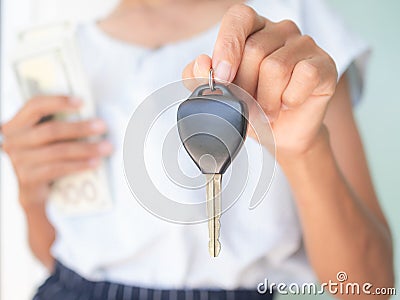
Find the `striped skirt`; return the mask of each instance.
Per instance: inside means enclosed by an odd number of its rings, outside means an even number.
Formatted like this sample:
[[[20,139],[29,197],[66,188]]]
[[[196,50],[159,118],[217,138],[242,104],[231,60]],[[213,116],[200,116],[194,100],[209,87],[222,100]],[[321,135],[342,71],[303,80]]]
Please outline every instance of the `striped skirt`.
[[[104,281],[100,282],[90,281],[85,279],[73,271],[67,268],[60,263],[56,262],[55,270],[51,276],[40,286],[33,300],[131,300],[135,299],[142,300],[257,300],[272,300],[272,294],[267,293],[262,295],[257,292],[256,289],[252,290],[204,290],[200,289],[176,290],[171,290],[151,289],[125,285],[108,282]]]

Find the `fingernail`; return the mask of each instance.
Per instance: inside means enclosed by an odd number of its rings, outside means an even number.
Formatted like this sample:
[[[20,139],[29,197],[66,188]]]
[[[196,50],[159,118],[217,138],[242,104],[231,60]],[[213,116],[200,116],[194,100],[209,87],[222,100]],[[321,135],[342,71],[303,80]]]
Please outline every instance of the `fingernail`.
[[[220,80],[221,81],[230,81],[232,66],[229,62],[225,61],[222,61],[218,63],[214,71],[215,71],[214,75],[216,79]]]
[[[200,73],[200,70],[199,65],[197,59],[196,60],[194,64],[193,71],[194,77],[198,77]]]
[[[79,105],[83,102],[82,101],[80,98],[76,97],[70,97],[69,99],[70,103],[74,104],[75,105]]]
[[[100,132],[105,130],[106,129],[106,125],[104,121],[100,120],[95,120],[90,123],[90,125],[92,130],[96,132]]]

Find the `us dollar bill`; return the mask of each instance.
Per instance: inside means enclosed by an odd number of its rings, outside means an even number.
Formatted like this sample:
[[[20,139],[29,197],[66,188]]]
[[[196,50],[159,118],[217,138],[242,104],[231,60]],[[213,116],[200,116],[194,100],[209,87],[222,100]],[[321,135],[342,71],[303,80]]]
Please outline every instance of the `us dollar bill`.
[[[38,95],[63,95],[82,99],[83,104],[77,113],[62,113],[42,118],[41,123],[55,118],[72,122],[95,117],[95,102],[92,96],[81,62],[78,48],[76,42],[76,27],[69,23],[61,23],[61,24],[31,29],[21,33],[19,37],[19,42],[13,62],[13,67],[17,78],[20,91],[22,96],[26,101]],[[104,158],[97,169],[78,173],[60,178],[52,184],[49,200],[66,215],[77,215],[97,213],[111,209],[113,204],[107,172],[108,166],[108,160]]]

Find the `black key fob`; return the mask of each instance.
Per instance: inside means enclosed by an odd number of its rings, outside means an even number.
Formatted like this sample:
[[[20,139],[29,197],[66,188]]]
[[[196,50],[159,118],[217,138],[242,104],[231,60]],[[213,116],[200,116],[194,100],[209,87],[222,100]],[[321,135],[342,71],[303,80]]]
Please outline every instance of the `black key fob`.
[[[228,87],[218,84],[215,85],[215,90],[208,94],[203,94],[206,92],[211,92],[209,84],[205,84],[196,88],[187,100],[180,104],[177,115],[178,127],[179,135],[186,150],[203,174],[223,174],[229,166],[242,147],[246,137],[248,118],[248,111],[247,104],[243,101],[235,97]]]

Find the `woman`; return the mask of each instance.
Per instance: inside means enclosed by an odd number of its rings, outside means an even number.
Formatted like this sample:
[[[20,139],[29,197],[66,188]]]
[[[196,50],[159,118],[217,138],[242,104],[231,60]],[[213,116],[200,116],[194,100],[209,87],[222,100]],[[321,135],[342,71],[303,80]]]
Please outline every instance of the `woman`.
[[[53,121],[37,125],[40,117],[62,111],[72,111],[79,108],[80,101],[66,97],[38,97],[27,103],[3,128],[5,139],[4,148],[12,160],[19,182],[19,199],[27,218],[30,245],[34,254],[53,273],[39,289],[35,299],[201,299],[242,299],[269,298],[256,292],[257,284],[267,278],[274,282],[307,282],[316,278],[321,282],[337,281],[336,274],[344,270],[352,282],[371,282],[376,288],[393,286],[392,242],[389,228],[379,205],[371,180],[362,146],[352,113],[352,97],[347,72],[353,61],[356,68],[365,49],[362,43],[354,39],[320,1],[251,0],[246,3],[238,0],[204,1],[180,0],[122,0],[110,15],[97,23],[81,25],[78,35],[83,60],[98,106],[100,119],[71,123]],[[253,95],[271,121],[276,141],[278,169],[269,197],[254,214],[234,207],[223,216],[227,244],[217,261],[210,259],[201,239],[206,234],[203,224],[187,227],[167,223],[151,216],[134,201],[125,184],[121,167],[122,134],[134,105],[155,88],[178,79],[183,71],[183,78],[207,77],[211,66],[215,71],[215,78],[233,82]],[[49,207],[45,211],[50,182],[59,177],[88,168],[95,168],[101,157],[110,156],[115,208],[107,214],[71,219]],[[76,139],[102,134],[107,130],[115,150],[109,141],[91,143]],[[351,299],[355,295],[340,295]]]

